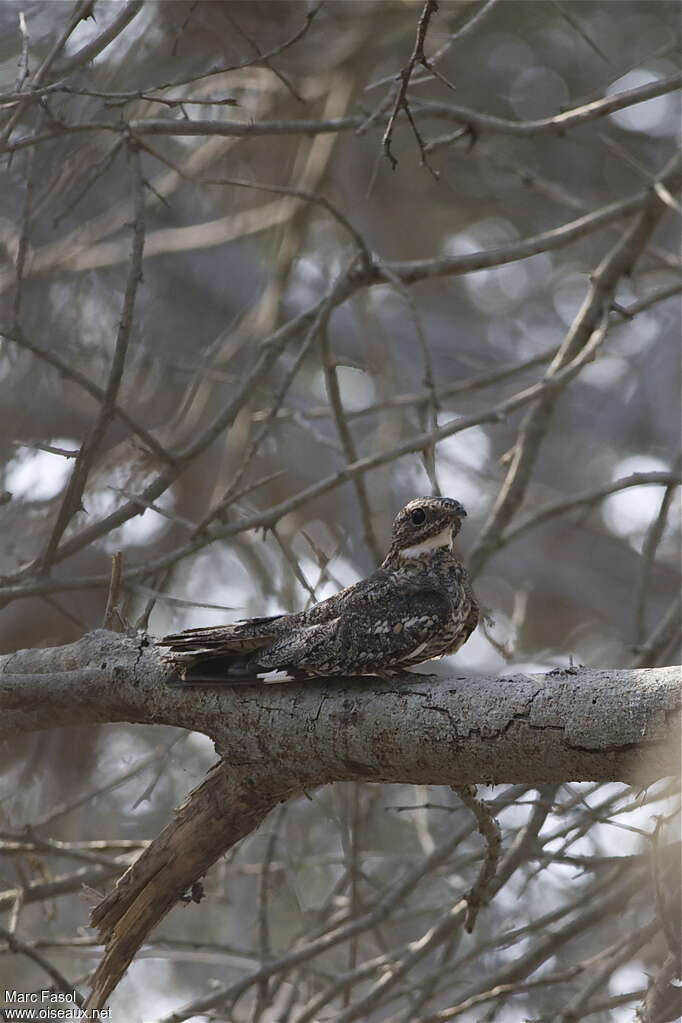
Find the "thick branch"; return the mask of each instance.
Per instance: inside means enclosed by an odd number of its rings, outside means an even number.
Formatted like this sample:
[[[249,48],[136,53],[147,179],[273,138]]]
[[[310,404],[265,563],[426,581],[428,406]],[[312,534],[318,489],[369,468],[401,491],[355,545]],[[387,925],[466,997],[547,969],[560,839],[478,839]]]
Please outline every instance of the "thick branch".
[[[410,674],[392,681],[339,679],[293,684],[246,687],[181,687],[165,685],[169,669],[148,637],[141,634],[125,637],[98,629],[70,646],[22,651],[0,658],[0,737],[58,726],[117,721],[170,724],[209,734],[228,763],[297,777],[300,787],[340,780],[457,784],[488,782],[637,781],[676,772],[675,748],[680,701],[679,669],[573,669],[540,675],[508,674],[501,677],[433,676]]]
[[[122,636],[99,629],[69,646],[17,652],[0,658],[0,736],[62,725],[114,721],[169,724],[202,731],[213,738],[224,760],[190,796],[158,838],[148,846],[93,913],[93,924],[100,928],[108,950],[95,975],[89,1008],[102,1007],[151,929],[229,847],[256,828],[275,804],[311,787],[337,780],[462,784],[469,782],[522,781],[537,785],[570,780],[650,780],[676,771],[681,696],[678,668],[623,670],[569,669],[541,675],[516,674],[498,678],[439,677],[409,674],[392,681],[340,679],[298,684],[238,687],[187,687],[167,685],[169,669],[145,634]]]
[[[260,769],[242,768],[227,770],[219,764],[197,788],[192,791],[171,822],[120,879],[113,891],[94,908],[90,922],[98,929],[108,949],[92,979],[88,1007],[101,1007],[114,989],[149,932],[189,888],[192,901],[200,901],[204,892],[195,884],[223,852],[256,828],[276,803],[295,794],[290,781],[263,765]]]

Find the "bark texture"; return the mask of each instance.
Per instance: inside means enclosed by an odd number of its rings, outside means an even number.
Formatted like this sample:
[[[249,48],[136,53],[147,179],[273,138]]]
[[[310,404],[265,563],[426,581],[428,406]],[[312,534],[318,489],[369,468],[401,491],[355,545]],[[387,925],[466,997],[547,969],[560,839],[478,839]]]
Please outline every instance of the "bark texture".
[[[339,780],[459,784],[511,782],[546,783],[579,780],[639,782],[677,771],[680,718],[680,667],[646,669],[565,669],[538,675],[508,673],[495,677],[407,675],[387,682],[371,679],[332,679],[300,684],[192,688],[166,685],[170,671],[150,638],[143,634],[123,636],[98,629],[69,646],[26,650],[0,657],[0,738],[51,727],[120,721],[173,725],[203,732],[215,740],[217,751],[230,765],[259,771],[263,767],[296,780],[299,788]]]
[[[203,732],[214,740],[222,761],[189,796],[166,828],[119,880],[115,888],[93,911],[92,918],[108,948],[94,978],[89,1008],[102,1007],[148,933],[229,847],[256,828],[275,804],[314,786],[340,780],[449,784],[523,782],[537,785],[586,780],[645,783],[678,770],[681,694],[679,668],[556,670],[543,675],[507,674],[497,677],[407,675],[391,681],[339,679],[302,684],[193,688],[169,685],[169,669],[148,635],[122,635],[99,630],[68,646],[20,651],[0,658],[0,737],[58,726],[120,721],[174,725]]]
[[[222,852],[256,828],[277,802],[289,797],[295,790],[283,777],[272,778],[270,773],[226,768],[219,763],[198,787],[192,791],[171,822],[119,880],[115,888],[93,909],[90,924],[98,929],[107,951],[92,979],[88,1007],[95,1008],[103,1006],[151,929],[202,876]],[[202,891],[194,889],[188,897],[200,902]]]

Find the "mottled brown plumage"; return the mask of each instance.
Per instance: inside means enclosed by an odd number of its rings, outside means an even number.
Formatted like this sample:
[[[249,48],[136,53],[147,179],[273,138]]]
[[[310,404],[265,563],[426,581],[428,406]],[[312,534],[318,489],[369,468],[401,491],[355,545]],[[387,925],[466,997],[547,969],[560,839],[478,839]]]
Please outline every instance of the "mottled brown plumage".
[[[452,546],[466,512],[457,500],[425,497],[411,501],[394,519],[391,546],[381,566],[372,575],[302,612],[248,620],[224,626],[194,629],[166,637],[159,642],[170,649],[168,657],[185,683],[220,682],[235,684],[261,681],[271,672],[281,672],[293,679],[318,676],[391,675],[417,663],[456,652],[477,626],[479,610],[464,567]]]

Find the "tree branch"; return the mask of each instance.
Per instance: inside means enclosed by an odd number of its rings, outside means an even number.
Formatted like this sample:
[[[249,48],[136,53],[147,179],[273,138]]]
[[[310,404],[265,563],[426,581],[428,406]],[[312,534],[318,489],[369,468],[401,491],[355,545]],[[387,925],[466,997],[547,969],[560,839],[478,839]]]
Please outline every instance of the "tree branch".
[[[407,674],[390,682],[376,679],[331,679],[299,684],[235,687],[189,687],[169,684],[169,666],[145,634],[119,635],[99,629],[68,646],[20,651],[0,658],[0,737],[57,726],[119,721],[168,724],[201,731],[212,738],[223,760],[191,794],[166,829],[142,853],[92,915],[107,944],[107,953],[96,973],[89,1008],[102,1007],[148,933],[221,854],[254,829],[277,803],[316,786],[339,780],[449,784],[513,781],[542,785],[573,780],[634,781],[640,784],[677,771],[680,703],[679,668],[555,670],[543,675],[514,674],[499,678]]]
[[[91,924],[98,928],[107,951],[92,979],[88,1008],[101,1007],[114,989],[149,932],[190,887],[192,901],[201,901],[203,893],[195,884],[223,852],[255,829],[274,806],[294,794],[291,779],[281,775],[275,779],[271,768],[264,764],[258,769],[247,767],[225,769],[224,765],[218,764],[198,787],[192,791],[171,822],[120,879],[113,891],[96,906],[91,915]]]
[[[117,721],[166,724],[204,732],[214,740],[220,754],[229,764],[280,771],[298,780],[298,788],[340,780],[450,784],[587,780],[634,782],[676,773],[677,757],[673,749],[680,703],[678,667],[623,669],[574,668],[535,675],[509,673],[501,677],[433,676],[411,673],[390,681],[342,678],[283,685],[190,687],[166,684],[171,669],[146,634],[121,635],[98,629],[68,646],[25,650],[0,657],[0,738],[53,727]]]

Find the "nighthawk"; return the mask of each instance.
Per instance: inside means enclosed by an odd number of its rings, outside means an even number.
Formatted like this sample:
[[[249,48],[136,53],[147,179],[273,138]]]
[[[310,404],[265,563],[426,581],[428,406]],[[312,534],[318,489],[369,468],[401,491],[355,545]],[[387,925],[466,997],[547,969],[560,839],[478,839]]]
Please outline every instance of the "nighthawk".
[[[409,502],[394,519],[390,548],[380,567],[368,577],[302,612],[257,618],[222,626],[193,629],[165,637],[159,644],[169,648],[168,657],[183,682],[241,684],[325,676],[389,676],[421,662],[457,652],[477,625],[479,610],[466,571],[452,545],[467,512],[457,500],[440,497],[422,497]]]

